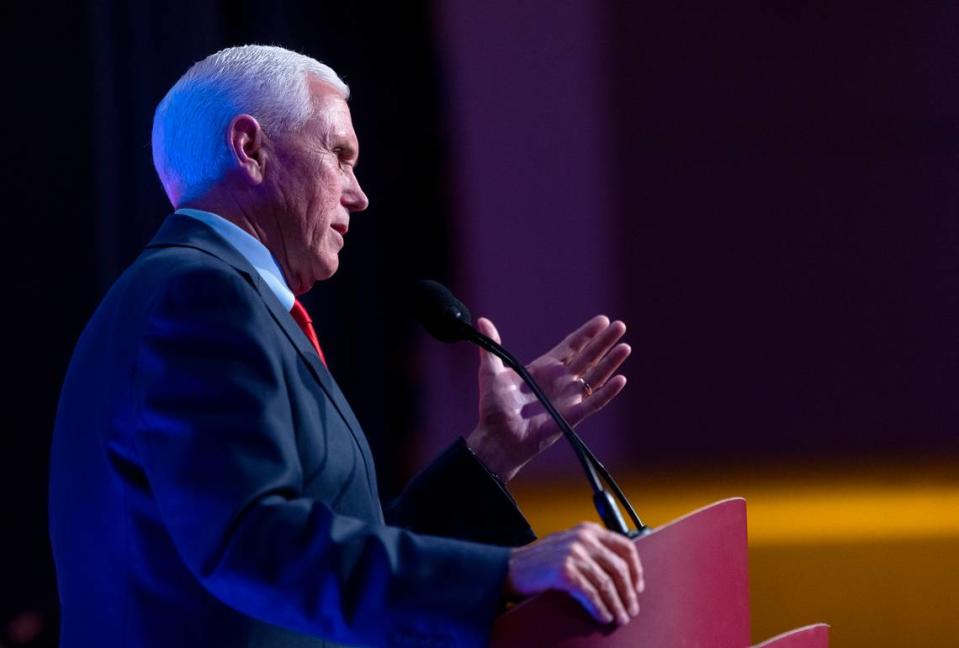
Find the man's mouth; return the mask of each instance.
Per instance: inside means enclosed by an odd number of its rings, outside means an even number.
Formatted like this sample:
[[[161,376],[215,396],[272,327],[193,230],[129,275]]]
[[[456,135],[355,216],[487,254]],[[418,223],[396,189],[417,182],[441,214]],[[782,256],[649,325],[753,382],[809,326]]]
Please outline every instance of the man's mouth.
[[[331,224],[331,228],[338,232],[341,236],[345,236],[348,231],[348,225],[341,223],[335,223]]]

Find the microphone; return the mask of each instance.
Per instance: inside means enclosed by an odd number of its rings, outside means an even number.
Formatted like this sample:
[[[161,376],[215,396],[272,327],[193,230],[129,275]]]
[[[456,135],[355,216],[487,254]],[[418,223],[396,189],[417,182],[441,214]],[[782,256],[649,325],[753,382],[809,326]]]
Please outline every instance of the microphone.
[[[471,314],[467,307],[452,295],[446,287],[436,281],[420,280],[416,284],[412,294],[414,315],[432,336],[441,341],[449,343],[471,339],[471,333],[479,334],[472,326]]]
[[[471,342],[502,359],[505,365],[517,372],[553,419],[571,446],[582,466],[593,493],[593,501],[600,518],[608,529],[633,538],[651,530],[643,524],[623,492],[605,467],[589,449],[572,427],[558,411],[520,361],[503,347],[474,328],[469,310],[443,284],[430,280],[421,280],[416,283],[412,299],[414,314],[428,332],[438,340],[449,343],[461,341]],[[603,487],[597,475],[597,471],[614,492],[617,499],[629,515],[637,530],[630,532],[614,499]]]

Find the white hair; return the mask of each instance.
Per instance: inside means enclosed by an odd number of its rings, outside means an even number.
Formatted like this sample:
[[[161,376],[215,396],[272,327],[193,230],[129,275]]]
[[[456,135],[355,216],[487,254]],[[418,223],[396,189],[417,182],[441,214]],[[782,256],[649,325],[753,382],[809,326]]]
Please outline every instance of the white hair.
[[[230,121],[237,115],[246,113],[256,118],[267,134],[287,133],[302,126],[313,113],[308,74],[336,89],[346,100],[349,96],[349,88],[330,67],[302,54],[276,46],[245,45],[221,50],[194,64],[172,87],[158,105],[154,117],[152,136],[153,162],[165,191],[174,206],[201,194],[223,177],[231,161],[226,132]]]

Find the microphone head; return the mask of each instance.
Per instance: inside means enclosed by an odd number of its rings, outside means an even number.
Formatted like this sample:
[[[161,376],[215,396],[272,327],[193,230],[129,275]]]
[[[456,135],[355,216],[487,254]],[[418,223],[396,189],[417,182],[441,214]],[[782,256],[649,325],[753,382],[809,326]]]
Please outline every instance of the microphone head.
[[[472,330],[471,314],[465,305],[461,302],[442,284],[431,280],[421,280],[416,282],[412,297],[412,304],[415,317],[433,337],[444,342],[455,342],[469,339],[468,332]]]

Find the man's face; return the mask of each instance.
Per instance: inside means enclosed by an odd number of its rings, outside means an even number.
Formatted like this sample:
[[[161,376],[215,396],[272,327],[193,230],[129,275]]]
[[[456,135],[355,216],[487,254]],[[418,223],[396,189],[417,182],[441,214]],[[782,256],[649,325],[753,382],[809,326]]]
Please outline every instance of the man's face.
[[[272,250],[286,273],[291,288],[297,295],[308,291],[316,281],[327,279],[335,273],[339,264],[338,253],[342,249],[350,220],[350,213],[367,209],[368,200],[354,174],[359,150],[347,103],[332,87],[311,78],[310,87],[315,109],[314,114],[300,130],[284,136],[276,141],[273,173],[270,182],[277,207],[274,211],[275,225],[279,240]]]

